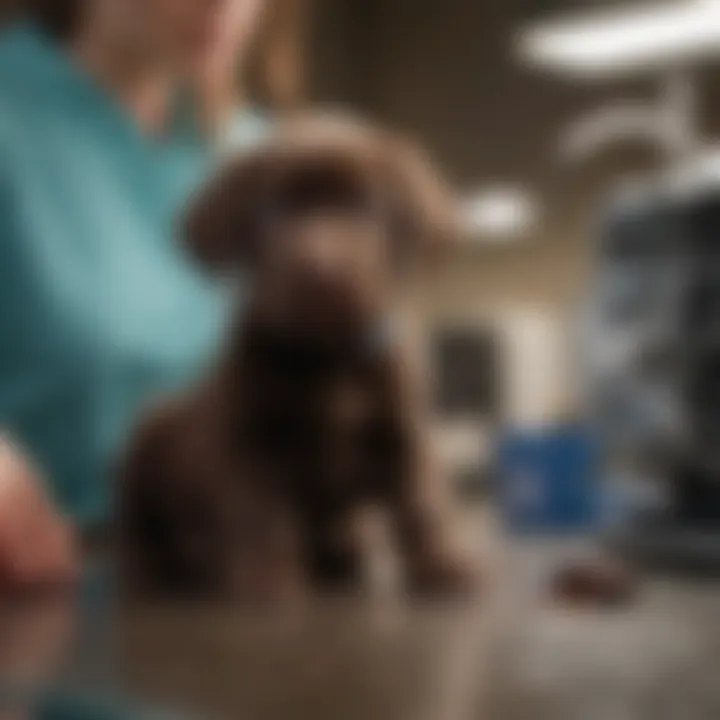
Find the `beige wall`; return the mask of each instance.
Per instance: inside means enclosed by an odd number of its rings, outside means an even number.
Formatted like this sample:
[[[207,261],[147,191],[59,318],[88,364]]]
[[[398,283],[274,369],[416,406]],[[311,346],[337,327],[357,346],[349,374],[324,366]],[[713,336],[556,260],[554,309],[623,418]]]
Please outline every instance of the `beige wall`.
[[[587,259],[583,243],[579,242],[575,245],[550,246],[528,242],[527,246],[493,248],[489,249],[470,247],[458,249],[446,261],[428,285],[428,309],[434,308],[439,313],[461,311],[471,303],[476,303],[488,308],[513,304],[532,304],[560,311],[571,306],[582,292],[587,268]]]
[[[592,210],[614,176],[634,158],[614,157],[584,169],[564,167],[555,159],[559,128],[579,111],[616,92],[644,93],[642,84],[620,88],[583,89],[520,67],[512,56],[512,35],[528,15],[526,8],[537,4],[521,0],[320,0],[315,0],[314,31],[311,41],[314,95],[317,100],[346,103],[408,132],[427,145],[457,186],[466,190],[492,182],[519,182],[527,185],[540,197],[542,218],[539,228],[522,245],[487,249],[469,248],[461,252],[428,294],[437,308],[520,299],[560,307],[572,303],[587,271]]]
[[[460,189],[468,190],[492,182],[517,182],[528,186],[540,199],[541,219],[538,228],[522,244],[493,247],[468,247],[457,251],[423,290],[422,301],[430,319],[505,312],[508,308],[548,311],[562,327],[575,311],[590,272],[593,226],[600,202],[614,182],[628,170],[649,168],[658,160],[649,153],[627,148],[581,168],[561,165],[555,151],[561,126],[579,113],[612,96],[646,97],[651,86],[641,82],[614,87],[581,88],[518,66],[512,55],[513,32],[528,18],[528,0],[315,0],[313,55],[314,92],[316,99],[344,102],[409,132],[427,145]],[[566,354],[571,345],[567,337],[557,341]],[[572,366],[572,356],[565,356],[560,366]]]

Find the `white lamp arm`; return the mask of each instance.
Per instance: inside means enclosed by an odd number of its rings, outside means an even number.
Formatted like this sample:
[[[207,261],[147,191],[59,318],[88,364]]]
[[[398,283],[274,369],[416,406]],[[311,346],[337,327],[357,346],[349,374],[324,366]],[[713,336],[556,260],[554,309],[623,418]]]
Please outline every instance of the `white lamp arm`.
[[[629,140],[639,140],[649,142],[660,147],[671,164],[683,164],[692,154],[698,146],[695,118],[695,92],[690,78],[680,71],[670,73],[665,79],[660,99],[656,102],[621,101],[603,106],[571,123],[561,134],[560,152],[563,158],[575,162],[581,162],[617,143]]]

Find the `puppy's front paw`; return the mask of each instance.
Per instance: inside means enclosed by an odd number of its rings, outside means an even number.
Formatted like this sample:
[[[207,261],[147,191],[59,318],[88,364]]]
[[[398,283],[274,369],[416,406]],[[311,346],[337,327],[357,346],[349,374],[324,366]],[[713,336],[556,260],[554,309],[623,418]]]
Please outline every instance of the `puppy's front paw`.
[[[480,581],[480,574],[477,568],[466,558],[459,555],[446,554],[437,556],[429,556],[422,558],[415,563],[408,574],[408,590],[414,596],[430,598],[466,598],[474,596],[479,591]]]

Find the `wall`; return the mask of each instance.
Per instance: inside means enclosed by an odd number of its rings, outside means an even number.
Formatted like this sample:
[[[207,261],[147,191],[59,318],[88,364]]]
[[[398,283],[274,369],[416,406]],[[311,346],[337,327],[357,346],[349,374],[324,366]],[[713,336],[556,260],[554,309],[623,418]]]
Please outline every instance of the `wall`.
[[[593,226],[601,201],[617,178],[629,171],[652,167],[658,160],[644,148],[624,148],[582,168],[565,166],[557,160],[558,130],[578,113],[616,95],[647,97],[652,87],[646,81],[585,89],[519,66],[512,54],[512,40],[519,25],[539,11],[539,4],[530,0],[349,0],[315,0],[312,74],[316,99],[348,103],[414,135],[427,145],[458,186],[467,191],[487,183],[510,181],[527,185],[540,197],[542,212],[538,228],[522,245],[465,249],[459,250],[423,290],[422,304],[431,318],[526,309],[550,313],[561,326],[574,313],[591,269]],[[559,338],[560,352],[567,352],[567,338]],[[571,359],[564,357],[558,368],[567,366]]]

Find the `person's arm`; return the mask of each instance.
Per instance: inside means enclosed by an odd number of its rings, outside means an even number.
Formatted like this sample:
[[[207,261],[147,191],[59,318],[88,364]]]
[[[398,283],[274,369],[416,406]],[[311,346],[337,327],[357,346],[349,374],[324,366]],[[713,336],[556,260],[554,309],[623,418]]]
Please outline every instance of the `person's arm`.
[[[0,594],[19,587],[54,585],[74,580],[76,569],[76,553],[72,529],[52,505],[44,480],[18,447],[11,442],[0,418]],[[16,207],[12,193],[12,185],[6,174],[9,166],[4,154],[0,152],[0,264],[9,256],[13,242],[22,242],[15,217]],[[3,337],[0,327],[0,353],[3,353],[4,343],[12,341],[8,336]]]

